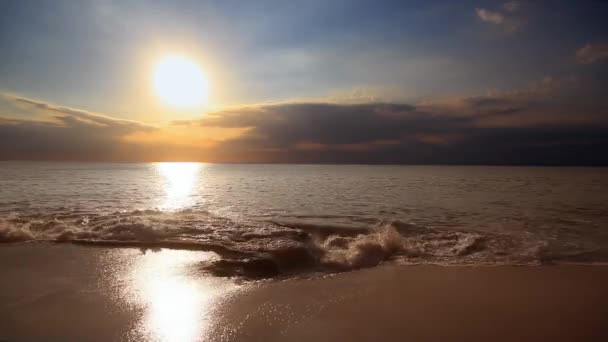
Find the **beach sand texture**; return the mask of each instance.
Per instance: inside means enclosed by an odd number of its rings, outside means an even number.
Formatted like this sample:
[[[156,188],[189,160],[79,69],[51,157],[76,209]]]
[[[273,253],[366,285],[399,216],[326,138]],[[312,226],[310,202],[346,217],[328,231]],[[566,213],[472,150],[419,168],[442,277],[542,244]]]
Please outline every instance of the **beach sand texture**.
[[[387,266],[314,278],[248,282],[211,277],[200,270],[199,265],[205,253],[164,250],[144,253],[140,250],[32,243],[24,245],[6,245],[0,248],[0,339],[10,341],[60,340],[65,341],[153,340],[256,341],[529,341],[604,341],[608,339],[608,266],[495,266],[491,267]]]

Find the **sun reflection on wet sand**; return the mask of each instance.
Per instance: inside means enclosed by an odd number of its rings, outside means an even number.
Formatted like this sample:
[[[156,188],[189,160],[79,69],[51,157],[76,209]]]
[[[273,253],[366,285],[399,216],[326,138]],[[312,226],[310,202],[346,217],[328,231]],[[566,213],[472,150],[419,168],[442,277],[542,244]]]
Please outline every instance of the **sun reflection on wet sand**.
[[[225,296],[237,289],[237,285],[225,280],[206,276],[196,271],[199,263],[213,257],[214,253],[168,250],[162,250],[158,252],[152,252],[141,255],[133,264],[129,272],[130,284],[126,288],[126,296],[130,304],[143,308],[143,315],[140,322],[131,334],[130,339],[135,340],[172,341],[194,341],[205,340],[205,334],[213,320],[215,307],[221,297]]]
[[[162,177],[164,182],[163,187],[165,192],[165,196],[160,206],[162,210],[177,210],[186,208],[193,205],[192,195],[198,184],[199,178],[199,173],[203,164],[198,163],[178,162],[163,162],[155,164],[157,171]]]

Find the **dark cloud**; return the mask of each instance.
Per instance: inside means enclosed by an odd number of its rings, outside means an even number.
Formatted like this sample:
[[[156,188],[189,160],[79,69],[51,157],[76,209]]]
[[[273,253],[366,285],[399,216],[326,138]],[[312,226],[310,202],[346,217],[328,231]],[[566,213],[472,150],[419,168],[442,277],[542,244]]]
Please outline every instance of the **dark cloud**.
[[[596,44],[588,44],[582,47],[576,51],[576,58],[578,63],[583,64],[590,64],[608,61],[608,44],[604,43],[598,43]]]
[[[139,146],[126,143],[121,139],[129,134],[137,132],[149,132],[155,130],[153,127],[132,121],[116,119],[80,110],[58,106],[39,101],[23,98],[12,98],[17,103],[22,104],[43,112],[45,120],[30,120],[0,117],[0,159],[69,160],[83,160],[87,161],[102,160],[127,160],[136,159],[142,150]]]
[[[468,113],[476,118],[502,116],[519,113],[524,111],[532,105],[523,100],[504,97],[484,96],[480,96],[478,97],[471,97],[463,99],[462,102],[463,106],[457,109],[463,112]]]
[[[200,125],[210,127],[252,127],[248,134],[250,138],[265,138],[272,137],[272,141],[282,146],[290,146],[295,143],[310,141],[322,144],[353,144],[369,142],[374,140],[399,139],[404,135],[422,131],[437,132],[442,130],[431,114],[417,111],[415,107],[405,104],[390,104],[380,103],[345,105],[318,103],[287,103],[253,108],[244,108],[238,111],[222,112],[205,118],[199,121]],[[444,118],[455,126],[460,118]]]
[[[216,149],[239,160],[256,161],[369,163],[437,163],[460,164],[550,164],[566,165],[587,164],[608,164],[608,118],[580,119],[574,116],[560,123],[552,114],[556,108],[547,105],[541,96],[532,101],[533,94],[542,94],[546,89],[535,85],[528,90],[499,95],[464,98],[452,103],[419,105],[381,103],[361,104],[290,103],[251,107],[214,113],[201,120],[187,123],[208,127],[249,127],[248,131],[241,136],[218,145]]]
[[[188,160],[226,162],[373,163],[579,165],[608,165],[608,114],[600,110],[606,106],[571,106],[559,113],[562,103],[556,105],[548,99],[555,97],[555,81],[543,81],[524,90],[413,105],[393,103],[340,104],[336,103],[285,103],[250,106],[211,113],[199,120],[176,121],[160,130],[187,129],[203,137],[209,129],[241,129],[240,135],[216,141],[213,146],[180,145],[171,141],[136,143],[123,137],[139,132],[155,134],[156,129],[136,122],[116,119],[30,100],[18,100],[23,103],[51,113],[52,121],[34,121],[18,119],[0,119],[0,159],[122,160],[131,161],[172,160]],[[563,120],[556,120],[557,113],[564,114]]]

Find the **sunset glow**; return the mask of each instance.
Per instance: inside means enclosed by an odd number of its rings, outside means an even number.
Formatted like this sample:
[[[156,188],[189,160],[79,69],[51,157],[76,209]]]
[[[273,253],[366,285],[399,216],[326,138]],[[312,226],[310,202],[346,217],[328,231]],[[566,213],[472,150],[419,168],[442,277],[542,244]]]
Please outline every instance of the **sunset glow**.
[[[607,102],[608,29],[603,25],[608,8],[599,1],[591,5],[565,2],[549,6],[530,1],[457,2],[444,0],[407,2],[342,1],[261,1],[237,6],[231,2],[184,1],[132,2],[85,1],[81,8],[69,1],[57,0],[57,5],[28,6],[17,0],[5,12],[0,66],[0,160],[98,161],[102,162],[355,163],[525,165],[607,165]],[[78,17],[76,23],[64,19]]]
[[[258,0],[254,1],[164,0],[12,0],[0,4],[0,341],[403,341],[608,341],[608,67],[608,0],[567,1],[503,0]]]

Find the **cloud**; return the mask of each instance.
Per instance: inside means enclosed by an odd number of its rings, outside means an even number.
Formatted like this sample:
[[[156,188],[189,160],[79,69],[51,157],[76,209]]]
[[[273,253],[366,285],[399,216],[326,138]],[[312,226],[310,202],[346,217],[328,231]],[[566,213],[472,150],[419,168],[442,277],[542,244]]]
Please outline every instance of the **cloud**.
[[[246,126],[250,128],[245,134],[220,144],[216,148],[231,156],[250,161],[369,163],[513,164],[607,164],[608,160],[602,151],[608,148],[608,123],[594,124],[588,122],[544,124],[540,123],[527,124],[523,123],[504,124],[499,120],[516,116],[526,117],[534,111],[528,107],[517,107],[525,101],[505,97],[491,96],[461,99],[458,105],[413,106],[400,104],[377,103],[354,105],[309,103],[271,105],[216,114],[197,123],[203,127],[224,126]]]
[[[476,8],[475,10],[478,18],[482,21],[486,23],[498,26],[507,32],[512,33],[519,30],[523,22],[520,16],[515,15],[521,7],[521,3],[517,1],[512,1],[504,3],[501,7],[503,11],[481,8]]]
[[[240,135],[243,129],[207,129],[203,130],[199,127],[190,127],[183,125],[150,125],[136,121],[120,119],[100,114],[41,101],[0,93],[0,160],[57,160],[80,161],[167,161],[210,160],[214,158],[212,147],[224,140]]]
[[[13,102],[45,114],[45,116],[26,119],[0,116],[0,159],[90,160],[103,161],[143,161],[178,160],[226,162],[372,163],[479,164],[608,165],[608,131],[607,102],[598,98],[585,98],[575,91],[579,85],[568,80],[547,77],[524,88],[508,91],[493,91],[483,95],[438,99],[413,104],[384,102],[355,103],[313,102],[290,102],[250,105],[216,111],[196,120],[183,120],[156,127],[29,99],[14,98]]]
[[[597,63],[604,62],[608,61],[608,43],[598,43],[596,44],[588,44],[582,47],[576,51],[576,59],[578,63],[583,64],[592,64]]]
[[[20,97],[13,97],[9,95],[4,95],[5,99],[12,100],[14,104],[22,106],[40,114],[33,119],[0,117],[0,159],[41,159],[64,160],[127,160],[138,151],[121,140],[125,137],[136,132],[152,132],[157,128],[137,122],[113,118],[85,111]]]
[[[555,95],[569,92],[569,82],[552,78],[545,78],[519,90],[490,93],[486,95],[448,99],[416,104],[382,103],[349,104],[339,103],[284,103],[250,106],[215,112],[200,120],[176,123],[204,128],[215,127],[246,128],[242,135],[218,144],[215,149],[237,161],[290,162],[389,163],[508,164],[608,164],[608,159],[602,151],[608,147],[608,118],[602,115],[602,110],[595,111],[575,102],[555,103]]]
[[[504,17],[501,13],[481,8],[476,8],[476,12],[478,16],[482,21],[491,23],[496,24],[501,24],[503,23],[505,18]]]
[[[137,131],[147,131],[154,130],[154,127],[135,121],[114,118],[86,111],[63,106],[56,105],[41,101],[20,97],[14,97],[13,100],[18,103],[25,104],[37,109],[51,114],[58,121],[62,123],[66,126],[78,126],[82,128],[96,128],[110,132],[116,135],[120,135]]]

